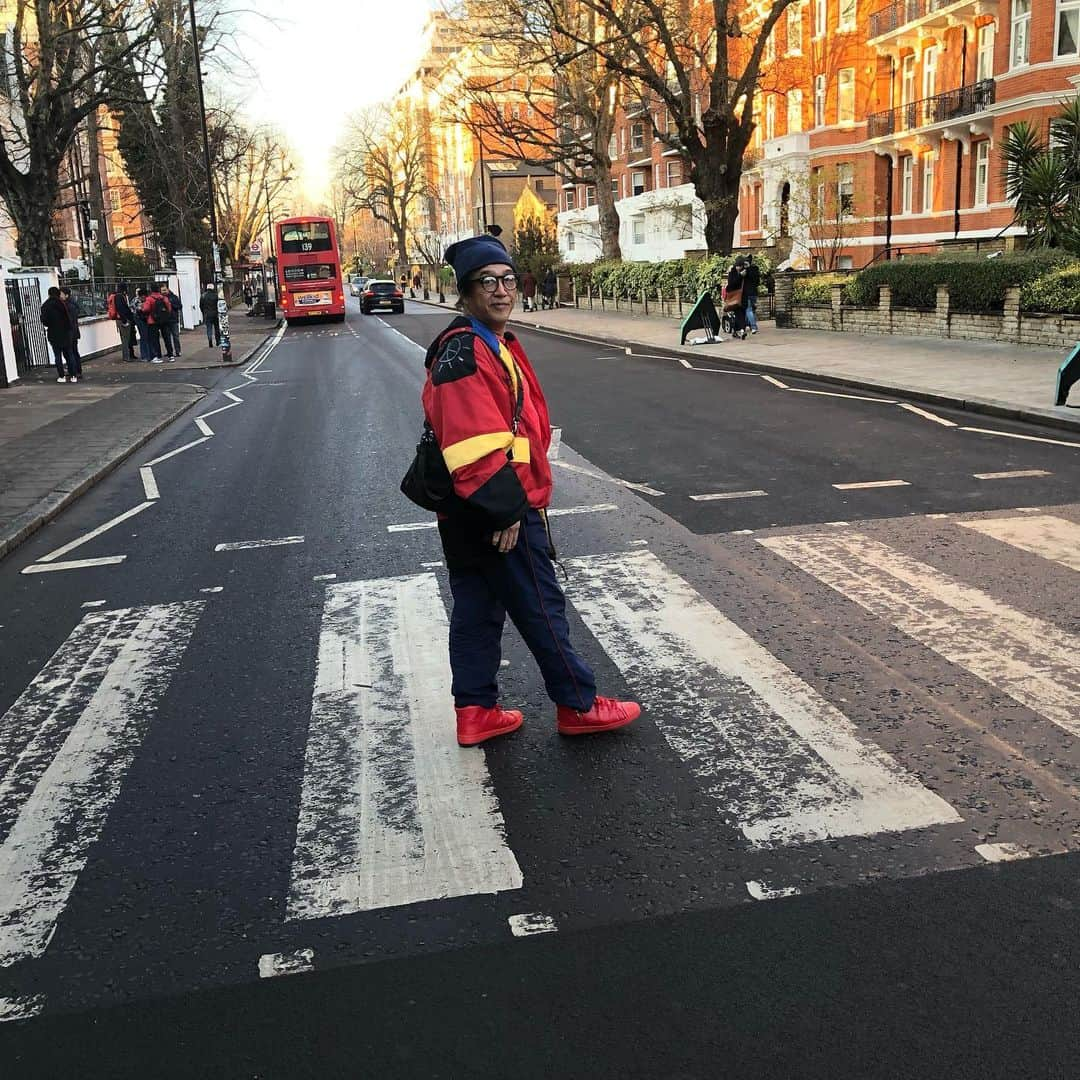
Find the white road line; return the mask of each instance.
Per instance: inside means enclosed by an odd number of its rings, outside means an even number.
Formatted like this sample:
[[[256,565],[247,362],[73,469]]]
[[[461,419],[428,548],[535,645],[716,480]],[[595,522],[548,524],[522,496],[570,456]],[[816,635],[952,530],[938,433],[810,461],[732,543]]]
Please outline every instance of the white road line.
[[[52,563],[36,563],[26,567],[20,572],[23,574],[33,574],[47,572],[64,571],[119,564],[126,560],[127,555],[121,555],[77,560],[71,560]]]
[[[768,492],[758,489],[743,491],[692,495],[688,497],[694,501],[712,501],[767,496]]]
[[[434,899],[518,889],[522,884],[521,872],[505,837],[503,821],[482,752],[457,747],[448,660],[445,651],[428,647],[448,633],[448,621],[434,573],[336,584],[327,588],[287,910],[291,920],[326,917]]]
[[[147,727],[188,643],[205,602],[190,601],[158,606],[122,609],[86,615],[63,645],[0,721],[0,882],[0,967],[43,955],[92,845],[98,838]]]
[[[215,545],[214,552],[247,550],[271,547],[301,544],[305,542],[305,537],[301,535],[277,538],[222,543]]]
[[[804,388],[785,387],[791,392],[863,401],[888,405],[898,404],[895,400],[848,393]]]
[[[759,377],[780,389],[790,389],[790,387],[779,379],[769,375],[763,374]]]
[[[986,862],[996,863],[1014,861],[1030,858],[1031,854],[1015,843],[987,843],[976,845],[975,850]]]
[[[680,365],[688,369],[692,369],[693,365],[685,358],[679,356],[677,359]]]
[[[551,463],[564,470],[587,476],[594,479],[610,482],[622,487],[658,497],[662,497],[664,493],[644,483],[631,482],[614,477],[606,476],[582,466],[559,460],[555,460]]]
[[[267,978],[284,976],[313,971],[314,967],[314,953],[312,949],[307,948],[288,953],[279,953],[265,954],[258,959],[258,970],[260,978]]]
[[[159,464],[169,459],[206,442],[211,437],[204,435],[197,439],[145,463],[146,465],[151,467]]]
[[[771,886],[761,881],[752,880],[746,882],[747,891],[751,897],[757,900],[766,900],[782,898],[800,894],[800,889],[794,886],[782,887]]]
[[[596,504],[577,507],[553,509],[547,511],[549,517],[586,514],[593,513],[613,511],[617,509],[616,504]],[[388,525],[387,530],[392,533],[417,531],[437,528],[437,520],[422,522],[416,522]]]
[[[718,812],[733,821],[754,846],[766,847],[916,828],[960,820],[953,808],[914,779],[878,747],[864,740],[846,717],[648,551],[570,559],[573,603],[598,641],[622,672],[645,712],[716,804]]]
[[[552,427],[551,432],[551,439],[548,454],[549,461],[553,461],[558,460],[561,448],[562,427]]]
[[[1080,524],[1060,517],[1048,515],[1014,518],[983,519],[956,522],[961,526],[981,533],[1011,546],[1037,555],[1080,572]]]
[[[96,609],[105,606],[107,602],[106,600],[96,600],[92,601],[86,601],[80,606],[84,609]]]
[[[645,546],[650,542],[646,539],[634,539],[627,542],[631,546]]]
[[[313,581],[318,582],[336,580],[338,574],[334,573],[327,573],[313,576]]]
[[[223,591],[223,586],[217,586],[215,587],[208,587],[199,589],[200,593],[209,594],[215,594],[219,593]]]
[[[1033,478],[1050,476],[1052,473],[1045,470],[1034,469],[1032,470],[1022,470],[973,474],[974,478],[982,480],[1008,479],[1019,478]]]
[[[41,994],[6,997],[0,997],[0,1022],[14,1021],[29,1019],[40,1014],[44,1009],[46,1002],[45,995]]]
[[[438,568],[443,566],[443,563],[440,559],[439,561],[423,562],[421,566],[429,569]]]
[[[729,369],[709,368],[699,367],[687,364],[690,369],[696,371],[701,372],[740,376],[761,377],[759,372],[754,371],[748,371],[742,370],[738,371]]]
[[[145,499],[149,501],[160,499],[160,492],[152,468],[148,466],[144,466],[140,468],[140,475],[144,489]]]
[[[197,426],[204,436],[211,437],[215,434],[212,428],[208,424],[202,416],[197,416],[194,420],[195,425]]]
[[[883,488],[905,486],[910,486],[909,482],[898,479],[876,481],[848,483],[836,483],[831,486],[838,490],[856,490],[878,488]]]
[[[831,533],[763,538],[760,543],[868,611],[890,623],[954,665],[964,669],[1072,734],[1080,735],[1080,715],[1075,704],[1080,700],[1080,637],[996,601],[992,597],[860,533],[841,535]]]
[[[1031,441],[1080,449],[1080,443],[1022,434],[991,429],[965,426],[959,429],[964,431],[1011,438],[1027,441]]]
[[[955,422],[939,416],[919,407],[909,403],[900,403],[900,408],[943,426],[952,427],[958,426]]]
[[[42,563],[53,562],[69,552],[96,538],[117,525],[133,517],[154,505],[152,501],[146,501],[113,518],[101,525],[43,556],[38,561]]]
[[[509,916],[508,921],[513,937],[523,937],[546,933],[556,932],[558,928],[554,919],[550,916],[538,913],[525,913]]]

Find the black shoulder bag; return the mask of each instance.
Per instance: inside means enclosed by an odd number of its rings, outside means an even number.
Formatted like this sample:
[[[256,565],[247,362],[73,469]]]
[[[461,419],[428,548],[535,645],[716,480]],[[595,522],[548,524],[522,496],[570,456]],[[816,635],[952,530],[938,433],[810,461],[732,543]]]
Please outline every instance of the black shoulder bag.
[[[425,419],[422,435],[412,462],[400,485],[401,492],[412,502],[424,509],[438,513],[450,513],[459,499],[454,493],[452,478],[430,423]],[[517,391],[511,425],[512,435],[516,437],[520,423],[523,404],[523,378],[514,364],[517,377]],[[507,452],[508,459],[512,459],[513,451],[512,446]]]

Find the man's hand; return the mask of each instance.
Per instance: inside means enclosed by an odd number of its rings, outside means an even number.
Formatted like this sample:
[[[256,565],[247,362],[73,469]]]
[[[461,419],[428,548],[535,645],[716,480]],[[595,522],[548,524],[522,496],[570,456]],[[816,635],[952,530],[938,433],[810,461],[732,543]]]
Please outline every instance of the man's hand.
[[[505,554],[512,550],[515,546],[518,540],[520,526],[520,522],[516,522],[511,526],[506,529],[494,532],[492,538],[492,542],[499,552]]]

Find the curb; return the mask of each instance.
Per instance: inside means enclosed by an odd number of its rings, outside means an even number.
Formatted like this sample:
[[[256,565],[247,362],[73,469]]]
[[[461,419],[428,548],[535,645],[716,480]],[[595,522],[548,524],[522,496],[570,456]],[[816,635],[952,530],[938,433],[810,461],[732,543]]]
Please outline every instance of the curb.
[[[650,353],[669,353],[672,360],[690,356],[702,357],[763,374],[781,375],[904,398],[925,403],[954,408],[973,413],[1026,422],[1045,427],[1080,432],[1080,416],[1076,419],[1038,412],[990,399],[966,398],[910,386],[899,386],[858,377],[816,372],[789,366],[766,364],[743,358],[717,355],[674,346],[659,346],[652,343],[620,339],[621,344]],[[537,331],[584,340],[597,344],[611,346],[611,338],[516,320],[517,324]]]
[[[237,367],[247,362],[252,355],[266,344],[267,340],[280,328],[280,319],[267,330],[266,336],[238,358],[226,363],[221,361],[193,366],[189,365],[180,368],[174,367],[162,367],[163,371],[188,371],[225,370]],[[91,362],[97,357],[90,357]],[[102,356],[107,354],[98,354]]]
[[[70,491],[50,491],[30,510],[16,518],[7,532],[0,536],[0,559],[5,557],[26,539],[58,515],[73,502],[122,464],[129,457],[207,395],[208,391],[204,390],[189,401],[178,406],[147,430],[139,434],[110,459],[98,466],[88,475],[79,480]]]

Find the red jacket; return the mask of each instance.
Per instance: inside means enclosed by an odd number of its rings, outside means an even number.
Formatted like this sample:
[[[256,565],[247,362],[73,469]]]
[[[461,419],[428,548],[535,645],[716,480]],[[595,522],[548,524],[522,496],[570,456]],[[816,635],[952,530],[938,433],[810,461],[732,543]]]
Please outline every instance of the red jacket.
[[[548,408],[538,380],[517,338],[507,331],[502,340],[521,383],[523,401],[516,439],[511,431],[516,402],[512,368],[491,348],[499,342],[491,331],[462,316],[454,320],[432,343],[425,361],[428,372],[422,395],[423,407],[453,478],[455,492],[466,503],[466,511],[493,529],[502,529],[521,519],[527,508],[546,509],[551,497],[552,477],[547,455],[551,438]]]
[[[145,300],[141,309],[144,316],[151,325],[156,323],[153,313],[156,299],[164,302],[167,310],[171,313],[173,307],[165,295],[153,291]],[[169,321],[166,319],[161,322]]]

